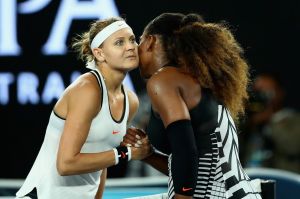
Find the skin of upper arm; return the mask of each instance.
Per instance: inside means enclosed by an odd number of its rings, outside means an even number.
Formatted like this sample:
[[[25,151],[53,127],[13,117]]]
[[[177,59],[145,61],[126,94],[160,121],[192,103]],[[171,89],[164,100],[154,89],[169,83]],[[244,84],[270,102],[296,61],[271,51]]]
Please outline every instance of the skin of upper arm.
[[[178,85],[178,80],[165,72],[161,72],[152,76],[147,83],[147,91],[150,98],[153,109],[159,114],[163,121],[165,128],[172,122],[184,119],[190,119],[189,111],[183,99],[180,94]]]
[[[67,100],[67,109],[68,109],[65,123],[62,135],[60,141],[58,153],[58,163],[66,161],[72,161],[75,156],[80,153],[82,147],[87,138],[91,123],[93,119],[96,115],[100,109],[100,95],[99,88],[95,87],[99,85],[97,85],[87,78],[80,81],[71,87],[68,93]]]
[[[167,69],[166,71],[162,71],[154,75],[148,80],[147,85],[147,91],[150,98],[153,109],[159,114],[164,124],[165,128],[171,123],[179,120],[188,119],[190,120],[190,117],[188,108],[180,93],[178,84],[180,83],[180,76],[177,76],[176,71],[173,75],[174,70],[172,69],[171,71]],[[188,199],[193,197],[188,196],[184,196],[179,194],[175,194],[175,199],[184,198]]]
[[[132,120],[137,112],[139,107],[139,100],[137,96],[133,91],[127,90],[128,97],[129,103],[129,115],[127,124],[129,124]]]

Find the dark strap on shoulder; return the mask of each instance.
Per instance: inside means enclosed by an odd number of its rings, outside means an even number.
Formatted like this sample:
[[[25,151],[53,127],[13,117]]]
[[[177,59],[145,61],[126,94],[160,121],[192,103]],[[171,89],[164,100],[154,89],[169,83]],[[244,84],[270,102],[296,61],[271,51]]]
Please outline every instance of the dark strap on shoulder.
[[[98,84],[100,88],[102,94],[101,95],[101,106],[102,108],[103,98],[103,94],[104,96],[103,91],[103,87],[100,75],[99,75],[98,71],[94,70],[91,70],[90,73],[92,73],[96,78],[98,82]]]
[[[98,82],[100,87],[101,87],[102,90],[102,87],[103,89],[102,84],[101,78],[97,70],[91,70],[90,73],[92,73],[96,78]]]

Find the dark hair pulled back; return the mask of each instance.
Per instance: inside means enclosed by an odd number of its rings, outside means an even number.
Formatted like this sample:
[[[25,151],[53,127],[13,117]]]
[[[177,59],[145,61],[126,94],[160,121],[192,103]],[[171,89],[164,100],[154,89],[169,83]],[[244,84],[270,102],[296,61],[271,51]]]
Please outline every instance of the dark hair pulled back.
[[[182,67],[199,81],[201,87],[210,89],[213,93],[231,112],[233,117],[237,119],[239,115],[244,113],[244,106],[248,96],[247,88],[249,81],[248,65],[243,55],[244,51],[240,45],[235,39],[227,24],[223,23],[209,23],[204,21],[201,15],[195,13],[191,13],[186,15],[179,13],[163,13],[150,22],[145,29],[144,34],[149,35],[157,35],[164,49],[165,55],[171,65]]]

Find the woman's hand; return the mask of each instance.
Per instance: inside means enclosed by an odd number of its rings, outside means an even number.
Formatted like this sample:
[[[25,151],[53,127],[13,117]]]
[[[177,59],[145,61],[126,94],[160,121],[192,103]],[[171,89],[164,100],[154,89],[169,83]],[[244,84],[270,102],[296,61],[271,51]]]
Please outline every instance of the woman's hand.
[[[153,149],[152,146],[149,141],[148,137],[145,132],[141,129],[135,128],[136,127],[132,127],[127,129],[127,132],[123,138],[123,140],[120,145],[123,146],[127,146],[131,147],[132,153],[132,159],[137,160],[141,160],[147,157],[153,153]]]
[[[141,129],[135,128],[136,127],[131,127],[127,129],[127,132],[123,138],[123,142],[122,140],[121,145],[126,146],[135,147],[140,148],[142,144],[142,140],[147,137],[146,133]]]

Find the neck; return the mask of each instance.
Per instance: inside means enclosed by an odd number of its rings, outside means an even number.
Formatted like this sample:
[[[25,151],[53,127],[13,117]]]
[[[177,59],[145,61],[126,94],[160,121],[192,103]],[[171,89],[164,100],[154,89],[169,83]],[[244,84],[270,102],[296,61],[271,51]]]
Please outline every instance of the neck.
[[[159,52],[161,53],[155,53],[152,60],[153,60],[153,64],[152,62],[153,68],[153,74],[157,71],[165,66],[169,63],[169,61],[164,54],[165,53]]]
[[[127,74],[121,71],[112,69],[110,67],[106,66],[98,66],[97,68],[101,73],[104,79],[106,87],[108,91],[108,92],[113,93],[121,92],[121,86],[124,79],[126,75]]]

